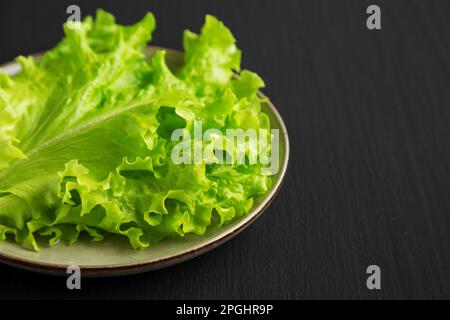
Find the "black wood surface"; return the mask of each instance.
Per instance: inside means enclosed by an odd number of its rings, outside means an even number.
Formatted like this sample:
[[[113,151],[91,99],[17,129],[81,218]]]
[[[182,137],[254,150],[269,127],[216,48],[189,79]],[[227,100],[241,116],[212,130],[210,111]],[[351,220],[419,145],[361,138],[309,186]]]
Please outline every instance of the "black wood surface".
[[[450,298],[450,1],[331,1],[321,0],[299,1],[174,1],[1,1],[0,5],[0,62],[6,62],[18,55],[45,50],[53,46],[62,35],[61,24],[67,18],[66,9],[69,4],[79,4],[83,15],[92,14],[97,6],[113,11],[121,23],[133,23],[148,10],[154,11],[158,24],[153,44],[180,49],[183,28],[198,30],[206,13],[212,13],[224,21],[233,31],[243,52],[243,66],[259,73],[266,81],[268,94],[279,109],[288,126],[292,148],[289,172],[282,191],[266,213],[244,233],[216,250],[190,261],[164,270],[123,278],[83,280],[81,292],[66,290],[65,279],[38,275],[0,265],[0,298],[187,298],[238,299],[255,298]],[[372,264],[380,265],[382,273],[382,291],[369,291],[366,287],[366,267]],[[377,3],[382,9],[382,30],[370,31],[366,28],[366,7]]]

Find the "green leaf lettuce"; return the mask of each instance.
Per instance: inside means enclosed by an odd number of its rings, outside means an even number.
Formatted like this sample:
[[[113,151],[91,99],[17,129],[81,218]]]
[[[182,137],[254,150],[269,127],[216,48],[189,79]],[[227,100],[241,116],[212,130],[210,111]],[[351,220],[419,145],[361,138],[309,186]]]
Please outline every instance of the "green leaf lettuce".
[[[47,237],[51,246],[62,240],[69,244],[76,242],[81,231],[88,233],[94,241],[101,241],[106,235],[115,234],[127,237],[133,248],[143,248],[164,238],[192,233],[200,235],[215,221],[220,225],[249,212],[256,196],[264,194],[270,186],[271,178],[260,173],[261,165],[187,164],[175,165],[170,157],[174,142],[170,141],[170,133],[177,128],[192,130],[194,121],[202,121],[205,126],[222,130],[235,127],[269,128],[267,115],[261,112],[257,90],[265,84],[257,75],[249,71],[243,71],[239,79],[233,77],[233,71],[239,71],[241,54],[230,31],[214,17],[208,16],[199,36],[187,30],[184,35],[185,61],[175,75],[166,64],[163,49],[149,58],[145,49],[155,27],[155,17],[150,13],[133,26],[119,26],[111,14],[99,9],[95,20],[88,16],[77,29],[65,24],[63,40],[38,60],[31,57],[17,57],[22,71],[13,77],[0,73],[0,241],[9,236],[28,249],[39,250],[35,236]]]

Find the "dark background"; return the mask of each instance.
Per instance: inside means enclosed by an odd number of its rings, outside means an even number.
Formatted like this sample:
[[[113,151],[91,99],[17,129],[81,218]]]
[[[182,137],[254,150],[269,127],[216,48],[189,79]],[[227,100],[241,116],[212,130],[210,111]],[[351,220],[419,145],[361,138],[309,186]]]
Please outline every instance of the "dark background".
[[[233,31],[243,52],[243,66],[259,73],[266,80],[266,91],[286,120],[291,140],[290,167],[283,189],[266,213],[244,233],[214,251],[180,265],[150,273],[114,279],[83,279],[81,291],[73,292],[66,289],[64,278],[54,278],[0,266],[0,298],[117,298],[242,299],[279,298],[283,299],[316,298],[450,298],[450,15],[450,1],[327,1],[323,0],[295,1],[204,0],[200,1],[2,1],[0,5],[0,63],[7,62],[19,54],[27,54],[51,48],[62,35],[61,25],[67,18],[66,9],[69,4],[79,4],[84,15],[93,13],[96,7],[102,7],[114,13],[120,23],[134,23],[150,9],[156,16],[158,25],[153,44],[181,49],[182,29],[187,28],[198,32],[206,13],[212,13],[224,21]],[[382,291],[369,291],[366,287],[366,267],[372,264],[380,265],[382,273]],[[366,7],[371,4],[380,5],[382,13],[382,30],[371,31],[366,28]]]

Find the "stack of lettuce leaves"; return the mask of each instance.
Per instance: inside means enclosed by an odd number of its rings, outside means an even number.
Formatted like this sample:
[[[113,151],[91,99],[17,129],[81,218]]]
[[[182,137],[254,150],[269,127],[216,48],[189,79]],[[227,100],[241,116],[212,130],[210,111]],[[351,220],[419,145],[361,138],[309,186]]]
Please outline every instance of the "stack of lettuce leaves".
[[[98,9],[95,19],[88,17],[79,23],[64,24],[65,37],[51,50],[38,59],[21,56],[17,58],[22,70],[16,75],[0,74],[0,241],[10,238],[27,248],[38,251],[37,238],[47,239],[51,247],[61,240],[68,244],[76,243],[81,232],[85,232],[96,242],[111,234],[127,237],[132,248],[144,248],[161,239],[193,233],[201,236],[212,225],[218,227],[250,212],[256,197],[261,196],[271,187],[270,175],[261,173],[262,163],[221,164],[213,163],[175,164],[171,158],[171,151],[175,144],[170,138],[172,131],[179,128],[192,132],[194,121],[201,121],[203,129],[216,128],[223,131],[229,128],[270,129],[269,117],[260,110],[262,102],[256,92],[265,84],[256,74],[246,70],[235,76],[240,70],[241,54],[230,31],[214,16],[207,16],[200,35],[185,30],[183,42],[185,55],[182,67],[172,71],[166,64],[166,52],[161,49],[149,57],[147,47],[155,27],[155,18],[150,12],[139,22],[130,26],[118,25],[111,14]]]

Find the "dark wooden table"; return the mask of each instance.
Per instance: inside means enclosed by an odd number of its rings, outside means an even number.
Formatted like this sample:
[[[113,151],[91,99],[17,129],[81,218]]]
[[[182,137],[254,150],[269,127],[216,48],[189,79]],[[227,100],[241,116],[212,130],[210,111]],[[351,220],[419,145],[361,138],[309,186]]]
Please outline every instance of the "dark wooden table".
[[[149,9],[156,14],[158,26],[153,43],[167,47],[181,48],[182,30],[187,27],[197,32],[206,13],[215,14],[232,29],[243,51],[243,66],[259,73],[267,82],[266,92],[278,107],[288,126],[292,148],[289,172],[283,189],[268,211],[244,233],[216,250],[188,262],[163,270],[129,277],[108,279],[84,279],[81,292],[67,291],[64,279],[34,274],[0,265],[0,297],[5,298],[230,298],[235,299],[258,298],[450,298],[450,32],[450,1],[328,1],[324,0],[296,1],[174,1],[129,1],[76,1],[84,15],[93,13],[96,7],[103,7],[113,12],[121,23],[133,23]],[[61,24],[67,18],[66,7],[74,1],[16,1],[0,1],[0,62],[6,62],[17,55],[41,51],[53,46],[62,35]],[[369,291],[366,287],[366,268],[373,263],[381,267],[382,291]],[[371,31],[366,28],[366,7],[374,3],[381,7],[382,30]]]

